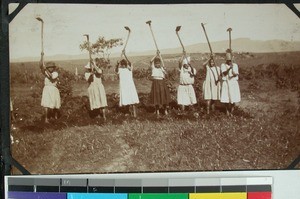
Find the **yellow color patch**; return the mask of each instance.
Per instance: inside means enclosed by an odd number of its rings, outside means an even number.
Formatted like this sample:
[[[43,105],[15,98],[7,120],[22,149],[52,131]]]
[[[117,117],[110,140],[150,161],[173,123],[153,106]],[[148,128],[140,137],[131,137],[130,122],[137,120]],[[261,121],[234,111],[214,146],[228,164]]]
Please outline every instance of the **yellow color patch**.
[[[190,194],[189,195],[189,199],[221,199],[221,193],[192,193]]]
[[[222,193],[222,195],[221,199],[247,199],[247,193],[245,192],[239,192],[237,193]]]
[[[247,199],[247,193],[245,192],[239,192],[237,193],[193,193],[189,194],[189,199]]]

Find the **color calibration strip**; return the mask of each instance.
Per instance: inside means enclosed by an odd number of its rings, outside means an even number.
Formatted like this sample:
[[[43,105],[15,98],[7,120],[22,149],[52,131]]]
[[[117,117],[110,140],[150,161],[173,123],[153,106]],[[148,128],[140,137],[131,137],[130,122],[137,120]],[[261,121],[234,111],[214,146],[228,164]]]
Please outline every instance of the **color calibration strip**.
[[[63,178],[58,179],[48,178],[8,178],[8,199],[272,199],[272,185],[273,181],[272,177],[241,177],[239,178],[179,178],[175,179],[159,178],[131,179],[85,179]]]

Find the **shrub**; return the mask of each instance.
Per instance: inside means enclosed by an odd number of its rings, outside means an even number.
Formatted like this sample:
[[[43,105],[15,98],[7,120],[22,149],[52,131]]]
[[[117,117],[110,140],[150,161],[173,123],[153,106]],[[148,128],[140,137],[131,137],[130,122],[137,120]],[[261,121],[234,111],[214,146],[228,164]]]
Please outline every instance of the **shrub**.
[[[76,79],[75,80],[75,75],[70,72],[65,70],[61,68],[60,68],[58,72],[59,74],[59,82],[57,86],[60,92],[62,103],[69,98],[72,97],[72,91],[73,93],[72,86]]]

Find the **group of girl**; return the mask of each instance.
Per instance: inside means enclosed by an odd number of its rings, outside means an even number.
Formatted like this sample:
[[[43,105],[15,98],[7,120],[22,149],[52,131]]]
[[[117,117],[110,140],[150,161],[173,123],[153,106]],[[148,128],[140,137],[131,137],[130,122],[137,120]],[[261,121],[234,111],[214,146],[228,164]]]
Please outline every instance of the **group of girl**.
[[[232,116],[233,111],[236,103],[240,102],[241,100],[240,90],[238,82],[238,78],[239,74],[238,65],[233,62],[231,53],[227,51],[225,61],[227,62],[221,64],[221,67],[215,65],[214,59],[212,55],[203,65],[206,74],[205,79],[203,83],[203,97],[205,101],[206,99],[207,105],[207,114],[209,114],[211,110],[215,110],[215,101],[219,101],[225,105],[227,115]]]
[[[213,57],[210,57],[203,65],[206,75],[203,85],[203,97],[207,102],[207,113],[209,114],[211,109],[214,110],[215,101],[220,101],[225,104],[226,110],[228,115],[232,115],[235,103],[240,102],[240,92],[238,82],[238,65],[232,62],[232,54],[226,53],[226,62],[219,67],[215,65]],[[160,108],[163,108],[165,116],[168,114],[168,106],[171,101],[170,93],[165,81],[167,73],[160,53],[158,50],[156,54],[150,61],[152,83],[150,95],[150,104],[155,107],[155,113],[158,117],[160,113]],[[133,66],[123,50],[122,54],[123,58],[116,64],[115,71],[119,76],[119,106],[131,106],[130,111],[133,117],[137,117],[136,106],[139,102],[138,94],[136,88],[133,78]],[[107,102],[105,90],[102,81],[103,70],[101,68],[101,60],[97,58],[93,62],[89,62],[85,67],[85,78],[88,83],[88,94],[91,110],[98,109],[102,112],[104,120],[106,120],[106,112]],[[42,52],[40,66],[41,70],[45,77],[41,104],[45,109],[45,122],[49,123],[48,113],[49,109],[53,109],[55,118],[57,118],[57,111],[61,105],[59,91],[56,86],[58,79],[58,74],[55,69],[57,67],[54,62],[49,62],[44,65]],[[195,105],[197,101],[193,85],[195,80],[197,70],[191,64],[191,59],[184,54],[179,61],[180,80],[177,92],[177,102],[182,108],[183,112],[186,106]]]

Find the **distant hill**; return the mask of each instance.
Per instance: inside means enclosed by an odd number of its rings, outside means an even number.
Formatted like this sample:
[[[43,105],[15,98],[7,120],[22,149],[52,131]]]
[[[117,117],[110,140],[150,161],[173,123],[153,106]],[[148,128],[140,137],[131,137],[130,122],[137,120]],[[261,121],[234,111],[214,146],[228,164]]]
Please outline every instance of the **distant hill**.
[[[88,60],[88,56],[90,55],[86,54],[72,55],[59,54],[57,55],[49,56],[45,55],[45,60],[50,61],[55,61],[72,60],[80,60],[84,59]],[[35,62],[40,60],[40,57],[26,57],[24,58],[12,59],[11,62]]]
[[[281,52],[296,51],[300,51],[300,41],[295,41],[293,42],[281,40],[270,40],[264,41],[256,40],[252,40],[248,38],[240,38],[238,39],[232,40],[232,48],[234,52],[251,52],[255,53],[272,52]],[[76,60],[87,59],[88,55],[87,54],[73,55],[65,55],[57,55],[46,57],[47,60],[51,60],[55,61],[60,60]],[[208,43],[199,43],[193,45],[185,46],[187,53],[204,53],[209,52]],[[228,47],[228,41],[218,41],[216,42],[211,42],[211,47],[212,45],[213,52],[217,53],[224,52]],[[160,50],[162,54],[175,54],[183,52],[180,46],[179,48],[165,49]],[[37,61],[41,58],[37,57],[27,57],[25,58],[14,59],[10,62],[24,62]],[[152,55],[156,51],[152,50],[150,51],[136,52],[127,54],[130,56],[137,56]],[[115,57],[120,56],[119,52],[118,54],[112,54],[111,57]]]
[[[239,38],[241,39],[236,39],[232,41],[232,50],[235,52],[250,52],[254,53],[275,52],[300,51],[300,41],[292,42],[280,40],[273,40],[263,41],[253,40],[246,38]],[[193,45],[187,46],[185,47],[187,52],[190,53],[202,53],[209,52],[209,48],[207,43],[199,43]],[[229,45],[229,41],[220,41],[216,42],[211,42],[211,44],[213,52],[218,53],[225,52]],[[175,49],[167,49],[161,50],[162,53],[167,54],[171,54],[178,53],[182,52],[182,48],[177,48]]]

